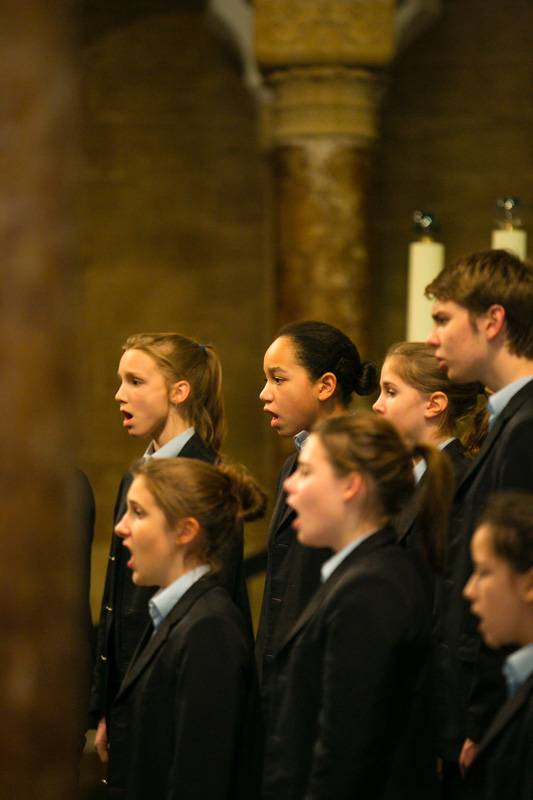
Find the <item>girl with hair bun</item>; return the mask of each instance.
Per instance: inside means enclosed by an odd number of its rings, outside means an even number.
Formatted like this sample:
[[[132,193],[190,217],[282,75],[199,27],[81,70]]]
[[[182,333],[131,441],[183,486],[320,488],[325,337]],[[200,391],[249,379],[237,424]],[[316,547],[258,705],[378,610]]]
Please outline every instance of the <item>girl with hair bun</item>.
[[[334,555],[321,566],[321,585],[285,639],[275,659],[272,704],[276,709],[276,720],[272,719],[267,739],[263,800],[318,798],[390,800],[434,800],[437,790],[432,711],[431,607],[420,572],[410,555],[398,542],[390,522],[409,499],[414,489],[412,458],[421,455],[427,461],[428,478],[420,502],[421,523],[436,539],[444,535],[454,482],[449,461],[440,451],[421,444],[410,449],[392,424],[374,414],[364,413],[328,419],[316,426],[299,456],[297,471],[284,482],[288,505],[296,514],[293,526],[300,543],[311,548],[330,548]]]
[[[312,550],[300,545],[291,526],[295,515],[287,505],[283,483],[295,470],[298,453],[308,434],[321,420],[347,414],[354,395],[369,395],[377,385],[376,366],[371,362],[362,362],[355,344],[336,327],[320,321],[299,321],[284,326],[266,352],[264,359],[265,384],[260,394],[266,413],[271,417],[271,427],[283,438],[294,437],[296,452],[287,459],[280,474],[276,499],[268,534],[266,580],[256,642],[256,653],[261,684],[265,716],[268,716],[274,654],[319,584],[321,565],[330,554],[327,548]]]
[[[222,373],[220,361],[214,348],[177,333],[143,333],[130,336],[124,344],[118,370],[120,385],[114,398],[119,404],[125,430],[133,437],[150,439],[144,457],[150,459],[180,456],[199,459],[209,463],[217,461],[227,431],[222,392]],[[147,602],[155,589],[135,585],[126,566],[125,552],[119,537],[113,534],[98,631],[97,654],[93,680],[90,709],[97,732],[94,743],[102,761],[106,762],[108,748],[106,718],[142,633],[149,619]],[[246,619],[251,638],[253,634],[243,563],[243,530],[240,522],[230,547],[225,551],[223,569],[220,576]],[[132,473],[128,470],[122,479],[115,508],[114,521],[115,526],[125,513],[127,493],[132,481]]]
[[[133,467],[126,512],[114,529],[124,546],[135,585],[161,587],[149,602],[151,619],[133,657],[110,713],[107,796],[124,800],[190,798],[205,800],[256,800],[259,775],[256,730],[258,700],[252,644],[244,618],[216,576],[240,521],[263,516],[267,497],[245,468],[219,467],[191,458],[148,459]]]

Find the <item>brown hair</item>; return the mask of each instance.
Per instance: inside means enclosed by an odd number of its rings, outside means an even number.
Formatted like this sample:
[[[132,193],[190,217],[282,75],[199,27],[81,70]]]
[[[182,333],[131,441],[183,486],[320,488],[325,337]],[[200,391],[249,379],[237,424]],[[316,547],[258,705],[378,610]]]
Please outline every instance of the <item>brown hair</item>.
[[[142,476],[156,503],[163,512],[170,528],[175,528],[181,519],[188,517],[196,519],[201,529],[193,550],[193,556],[204,563],[209,563],[216,571],[220,568],[221,554],[236,532],[240,520],[253,520],[263,516],[266,508],[266,494],[244,466],[223,464],[218,467],[196,459],[179,458],[152,458],[136,463],[132,469],[133,477]]]
[[[376,365],[370,361],[362,362],[356,346],[346,334],[330,324],[318,321],[308,320],[289,323],[277,333],[277,338],[286,337],[293,343],[297,360],[305,369],[314,382],[330,371],[337,378],[337,391],[341,396],[342,403],[347,409],[354,395],[368,395],[374,391],[378,383]]]
[[[437,449],[426,446],[416,446],[413,450],[409,450],[395,427],[385,419],[369,412],[361,412],[351,416],[330,418],[319,424],[313,432],[317,434],[326,450],[334,471],[339,475],[346,475],[353,471],[360,473],[370,481],[376,501],[383,516],[389,520],[403,508],[414,491],[415,483],[413,473],[412,458],[421,455],[427,462],[427,471],[418,515],[421,535],[421,542],[431,567],[437,572],[441,572],[446,559],[448,518],[453,496],[454,480],[451,464],[446,455]]]
[[[460,258],[440,272],[437,276],[425,289],[425,296],[443,301],[453,301],[467,309],[472,318],[487,311],[491,305],[500,304],[505,310],[507,341],[510,353],[533,360],[533,327],[531,323],[533,307],[533,268],[505,250],[488,250],[474,253]]]
[[[484,512],[478,522],[478,527],[485,524],[491,527],[492,538],[492,546],[495,553],[510,564],[517,573],[524,573],[533,567],[533,494],[508,490],[491,496]]]
[[[462,430],[461,440],[466,450],[473,454],[477,452],[488,431],[488,412],[483,387],[478,381],[465,384],[451,384],[445,371],[440,368],[432,347],[421,342],[401,342],[391,346],[385,355],[385,360],[394,359],[394,370],[404,382],[422,394],[430,395],[434,392],[442,392],[448,397],[448,404],[438,421],[439,433],[453,435]]]
[[[186,380],[190,385],[189,396],[183,404],[183,409],[202,441],[218,455],[226,435],[227,427],[222,392],[222,370],[219,358],[214,348],[210,345],[203,345],[191,338],[175,333],[143,333],[130,336],[123,346],[123,350],[135,349],[143,351],[152,357],[164,376],[169,386],[180,380]]]

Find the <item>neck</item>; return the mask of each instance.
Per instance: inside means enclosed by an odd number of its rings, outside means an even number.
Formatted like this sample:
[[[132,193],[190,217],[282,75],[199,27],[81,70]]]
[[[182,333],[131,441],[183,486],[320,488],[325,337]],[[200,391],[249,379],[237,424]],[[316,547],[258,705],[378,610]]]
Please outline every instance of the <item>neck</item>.
[[[528,377],[533,377],[533,360],[520,356],[510,354],[506,346],[496,352],[490,364],[487,365],[486,373],[482,379],[485,384],[492,392],[496,392],[516,381]]]
[[[333,398],[329,398],[328,400],[324,401],[320,408],[320,411],[311,428],[312,429],[320,422],[326,419],[334,417],[345,416],[350,413],[347,407]]]
[[[350,544],[355,542],[370,534],[375,532],[383,527],[383,519],[373,518],[360,518],[351,522],[347,520],[346,524],[340,532],[336,541],[332,548],[335,552],[339,552]]]
[[[163,429],[153,438],[153,443],[156,451],[176,437],[190,428],[191,424],[189,420],[176,415],[168,419]]]
[[[160,585],[162,589],[166,588],[169,586],[181,577],[199,566],[203,563],[193,558],[185,559],[182,551],[178,551],[173,562],[168,569],[165,578],[165,583]]]

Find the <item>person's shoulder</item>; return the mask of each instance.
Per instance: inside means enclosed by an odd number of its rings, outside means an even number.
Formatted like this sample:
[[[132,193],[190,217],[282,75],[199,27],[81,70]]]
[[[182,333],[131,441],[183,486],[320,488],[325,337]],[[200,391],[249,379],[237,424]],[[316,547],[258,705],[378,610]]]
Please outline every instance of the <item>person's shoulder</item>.
[[[195,432],[191,438],[186,443],[183,447],[179,455],[183,457],[195,458],[206,462],[212,464],[216,462],[217,458],[216,454],[205,444],[199,435]]]

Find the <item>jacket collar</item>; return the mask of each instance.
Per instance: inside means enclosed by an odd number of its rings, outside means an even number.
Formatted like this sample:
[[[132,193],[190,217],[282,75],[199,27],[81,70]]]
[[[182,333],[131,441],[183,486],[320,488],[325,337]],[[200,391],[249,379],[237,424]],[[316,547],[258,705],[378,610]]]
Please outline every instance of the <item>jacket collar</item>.
[[[297,635],[319,609],[323,601],[331,592],[353,565],[364,558],[368,554],[382,548],[396,543],[396,535],[394,529],[390,527],[386,527],[366,538],[360,545],[350,552],[329,577],[317,590],[284,640],[278,652],[282,651]]]
[[[486,732],[480,743],[477,756],[485,750],[500,732],[526,703],[533,692],[533,673],[527,679],[507,701],[498,712]]]
[[[529,399],[533,398],[533,381],[530,381],[512,397],[507,405],[496,419],[492,428],[485,439],[477,455],[469,468],[458,483],[456,489],[456,493],[463,485],[469,481],[471,475],[476,472],[480,465],[490,453],[494,444],[499,437],[503,429],[509,421]]]
[[[200,597],[217,585],[214,577],[208,574],[192,585],[176,604],[155,632],[153,624],[149,623],[137,648],[119,690],[117,698],[121,697],[138,678],[154,658],[168,638],[172,630],[187,614]]]

